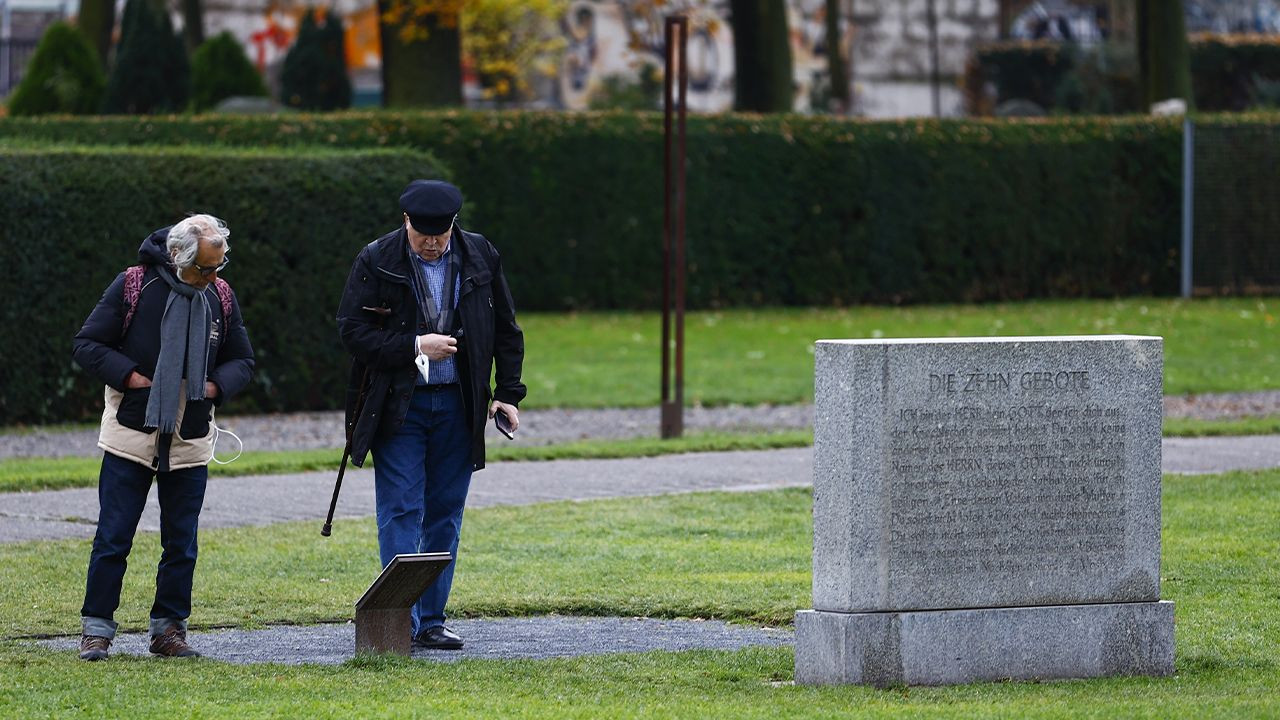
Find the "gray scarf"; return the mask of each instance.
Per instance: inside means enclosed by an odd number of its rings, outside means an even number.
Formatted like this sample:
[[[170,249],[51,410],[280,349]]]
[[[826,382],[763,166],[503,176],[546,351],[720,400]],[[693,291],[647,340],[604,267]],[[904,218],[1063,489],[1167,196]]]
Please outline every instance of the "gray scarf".
[[[187,378],[187,401],[205,400],[205,386],[210,329],[210,311],[204,292],[177,280],[167,267],[157,266],[158,274],[171,288],[161,322],[160,335],[160,349],[146,410],[145,427],[157,427],[162,434],[172,434],[176,427],[182,379]]]
[[[430,289],[418,256],[406,240],[405,245],[409,260],[411,281],[415,296],[419,303],[421,315],[426,320],[429,332],[450,335],[453,329],[452,316],[458,305],[459,281],[461,274],[461,255],[456,250],[451,236],[449,247],[449,264],[443,287],[443,297],[438,304]]]

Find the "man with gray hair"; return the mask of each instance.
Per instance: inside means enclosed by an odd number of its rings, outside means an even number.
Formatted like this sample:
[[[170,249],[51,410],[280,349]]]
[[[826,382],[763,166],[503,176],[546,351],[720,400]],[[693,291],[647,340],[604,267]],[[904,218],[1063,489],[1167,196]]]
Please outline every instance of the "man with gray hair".
[[[100,512],[89,564],[82,616],[81,659],[105,660],[118,625],[114,620],[129,552],[152,480],[157,480],[163,553],[157,571],[155,600],[150,613],[151,653],[163,656],[198,656],[185,640],[197,550],[197,526],[216,434],[212,410],[247,386],[254,368],[253,354],[234,293],[218,275],[227,267],[228,229],[221,220],[208,215],[196,215],[154,232],[140,245],[138,264],[117,275],[74,339],[74,359],[105,386],[99,445],[104,452],[99,481]]]

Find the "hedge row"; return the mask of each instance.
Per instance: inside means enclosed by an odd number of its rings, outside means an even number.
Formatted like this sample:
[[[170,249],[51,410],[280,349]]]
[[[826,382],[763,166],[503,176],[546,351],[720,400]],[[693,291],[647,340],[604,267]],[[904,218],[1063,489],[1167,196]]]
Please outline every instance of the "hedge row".
[[[995,86],[997,104],[1012,99],[1031,100],[1047,111],[1143,112],[1136,81],[1138,68],[1136,57],[1122,47],[1085,48],[1049,41],[1009,41],[984,45],[975,51],[966,79],[971,106],[980,99],[980,87],[988,82]],[[1274,98],[1259,97],[1258,82],[1280,82],[1280,37],[1273,35],[1231,35],[1199,34],[1189,37],[1190,68],[1196,109],[1207,112],[1242,111]],[[986,109],[974,106],[969,111],[981,114]]]
[[[228,221],[233,262],[223,275],[236,290],[258,359],[258,375],[235,409],[242,412],[331,408],[339,405],[346,379],[347,359],[338,341],[333,316],[351,262],[364,244],[398,224],[397,197],[407,177],[440,176],[439,165],[425,153],[402,151],[256,151],[196,149],[62,148],[0,148],[0,287],[0,424],[86,419],[101,411],[101,386],[72,364],[71,338],[117,273],[135,261],[144,236],[195,211],[212,213]]]
[[[1176,121],[1128,119],[1027,122],[861,122],[817,117],[693,116],[689,121],[689,303],[694,306],[996,300],[1034,297],[1172,293],[1177,287],[1180,129]],[[657,308],[662,210],[662,120],[658,114],[417,113],[372,112],[321,116],[15,119],[0,121],[0,136],[117,144],[321,145],[344,148],[402,146],[429,150],[447,166],[468,197],[463,223],[485,233],[501,247],[517,302],[522,309]]]
[[[1280,37],[1273,35],[1196,35],[1191,38],[1191,54],[1190,58],[1193,88],[1198,109],[1211,111],[1222,110],[1240,111],[1254,106],[1259,100],[1256,84],[1258,80],[1280,82]]]
[[[1192,252],[1195,291],[1232,295],[1280,292],[1280,243],[1275,240],[1280,224],[1280,123],[1257,122],[1256,116],[1237,115],[1212,124],[1197,123],[1194,134],[1195,162],[1193,233],[1196,242]]]

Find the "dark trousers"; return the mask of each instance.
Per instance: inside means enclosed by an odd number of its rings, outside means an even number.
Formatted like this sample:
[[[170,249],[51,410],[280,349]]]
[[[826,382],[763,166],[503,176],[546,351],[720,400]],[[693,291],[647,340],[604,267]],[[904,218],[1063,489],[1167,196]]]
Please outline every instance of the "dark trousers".
[[[206,487],[208,471],[206,466],[156,473],[143,465],[106,453],[103,459],[99,482],[100,512],[88,569],[86,594],[81,616],[111,621],[119,605],[122,581],[135,534],[153,477],[156,478],[161,520],[161,542],[163,550],[157,571],[155,600],[149,616],[154,620],[184,621],[190,616],[192,583],[197,556],[197,527]]]
[[[415,604],[411,614],[412,631],[416,634],[423,629],[443,624],[454,571],[466,497],[472,472],[470,433],[467,426],[460,387],[456,384],[442,387],[420,387],[414,391],[409,411],[397,432],[376,438],[373,447],[378,534],[381,562],[385,568],[396,554],[443,551],[452,552],[454,559]]]

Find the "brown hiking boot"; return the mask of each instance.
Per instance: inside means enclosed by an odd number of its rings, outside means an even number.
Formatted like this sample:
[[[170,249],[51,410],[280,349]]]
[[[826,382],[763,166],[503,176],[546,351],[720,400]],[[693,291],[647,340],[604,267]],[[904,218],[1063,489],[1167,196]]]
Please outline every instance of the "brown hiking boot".
[[[80,643],[80,649],[79,656],[81,660],[91,661],[104,660],[108,658],[111,639],[105,637],[93,635],[82,635]]]
[[[194,650],[186,641],[186,633],[177,626],[170,626],[162,634],[152,636],[149,651],[153,654],[166,657],[200,657],[200,653]]]

